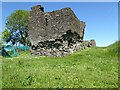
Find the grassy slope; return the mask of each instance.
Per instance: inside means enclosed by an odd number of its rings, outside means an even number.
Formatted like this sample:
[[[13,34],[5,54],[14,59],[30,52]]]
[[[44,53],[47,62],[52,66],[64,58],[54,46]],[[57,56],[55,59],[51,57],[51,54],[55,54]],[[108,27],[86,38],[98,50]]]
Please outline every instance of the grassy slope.
[[[3,69],[2,76],[3,86],[4,88],[13,87],[17,87],[41,88],[73,88],[77,87],[82,88],[113,88],[117,87],[118,75],[118,55],[117,51],[118,49],[116,48],[118,44],[116,43],[112,45],[111,46],[102,48],[103,47],[98,47],[88,48],[84,50],[80,51],[66,57],[59,58],[57,57],[50,57],[30,56],[29,53],[25,53],[20,55],[19,57],[9,58],[3,58],[1,57],[3,60],[2,64],[2,71]]]

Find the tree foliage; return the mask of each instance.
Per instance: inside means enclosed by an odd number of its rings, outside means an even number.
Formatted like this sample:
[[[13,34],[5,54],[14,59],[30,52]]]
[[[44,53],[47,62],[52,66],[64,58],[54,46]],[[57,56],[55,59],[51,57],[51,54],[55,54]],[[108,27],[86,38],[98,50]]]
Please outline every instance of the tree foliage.
[[[0,49],[2,49],[2,41],[0,41]]]
[[[7,16],[6,23],[6,28],[4,32],[2,33],[3,35],[2,34],[2,39],[6,41],[7,42],[12,42],[13,45],[19,42],[21,44],[25,45],[29,45],[30,44],[28,36],[28,30],[29,16],[29,12],[24,10],[18,10],[14,12],[8,17]]]
[[[2,33],[2,37],[3,41],[7,42],[8,43],[9,42],[11,38],[9,37],[11,36],[9,31],[7,30],[9,29],[5,29]]]

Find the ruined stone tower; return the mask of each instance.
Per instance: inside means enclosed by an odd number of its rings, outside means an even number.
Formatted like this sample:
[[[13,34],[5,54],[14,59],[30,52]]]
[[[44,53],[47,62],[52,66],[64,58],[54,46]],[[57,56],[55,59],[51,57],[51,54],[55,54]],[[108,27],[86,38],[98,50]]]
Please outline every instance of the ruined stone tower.
[[[30,13],[30,14],[29,32],[29,36],[31,43],[31,53],[35,55],[39,55],[56,56],[64,56],[68,54],[78,50],[82,48],[82,44],[81,44],[83,40],[85,27],[85,22],[78,20],[78,19],[74,13],[70,8],[65,8],[58,10],[50,12],[44,12],[44,8],[40,5],[39,5],[32,7]]]

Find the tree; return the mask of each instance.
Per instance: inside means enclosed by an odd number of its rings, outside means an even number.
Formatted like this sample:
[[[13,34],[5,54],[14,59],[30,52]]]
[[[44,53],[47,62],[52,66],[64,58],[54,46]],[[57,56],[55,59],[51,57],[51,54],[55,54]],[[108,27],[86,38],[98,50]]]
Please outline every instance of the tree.
[[[7,16],[6,23],[6,28],[4,32],[2,33],[3,35],[2,34],[2,39],[4,39],[7,43],[11,41],[13,45],[19,42],[21,44],[25,45],[29,45],[30,44],[28,36],[28,30],[29,16],[29,12],[24,10],[18,10],[14,12],[8,17]]]
[[[9,31],[7,30],[9,29],[5,29],[2,33],[2,37],[3,41],[7,42],[7,43],[11,40],[10,36],[11,36]]]
[[[2,41],[0,41],[0,51],[2,48]]]

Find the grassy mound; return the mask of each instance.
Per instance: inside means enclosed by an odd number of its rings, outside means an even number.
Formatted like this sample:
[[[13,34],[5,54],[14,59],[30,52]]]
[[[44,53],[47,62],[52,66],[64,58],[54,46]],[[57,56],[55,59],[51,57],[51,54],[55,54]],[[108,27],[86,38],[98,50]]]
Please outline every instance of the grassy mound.
[[[2,58],[1,56],[2,62],[2,75],[3,87],[6,88],[117,88],[118,74],[118,44],[120,44],[120,42],[117,42],[107,47],[95,47],[84,49],[86,50],[79,51],[73,54],[69,55],[65,57],[53,57],[35,56],[31,56],[29,52],[21,53],[22,54],[18,57],[8,58]]]
[[[107,47],[108,49],[109,55],[111,52],[111,55],[116,55],[120,54],[120,41],[116,42]]]

